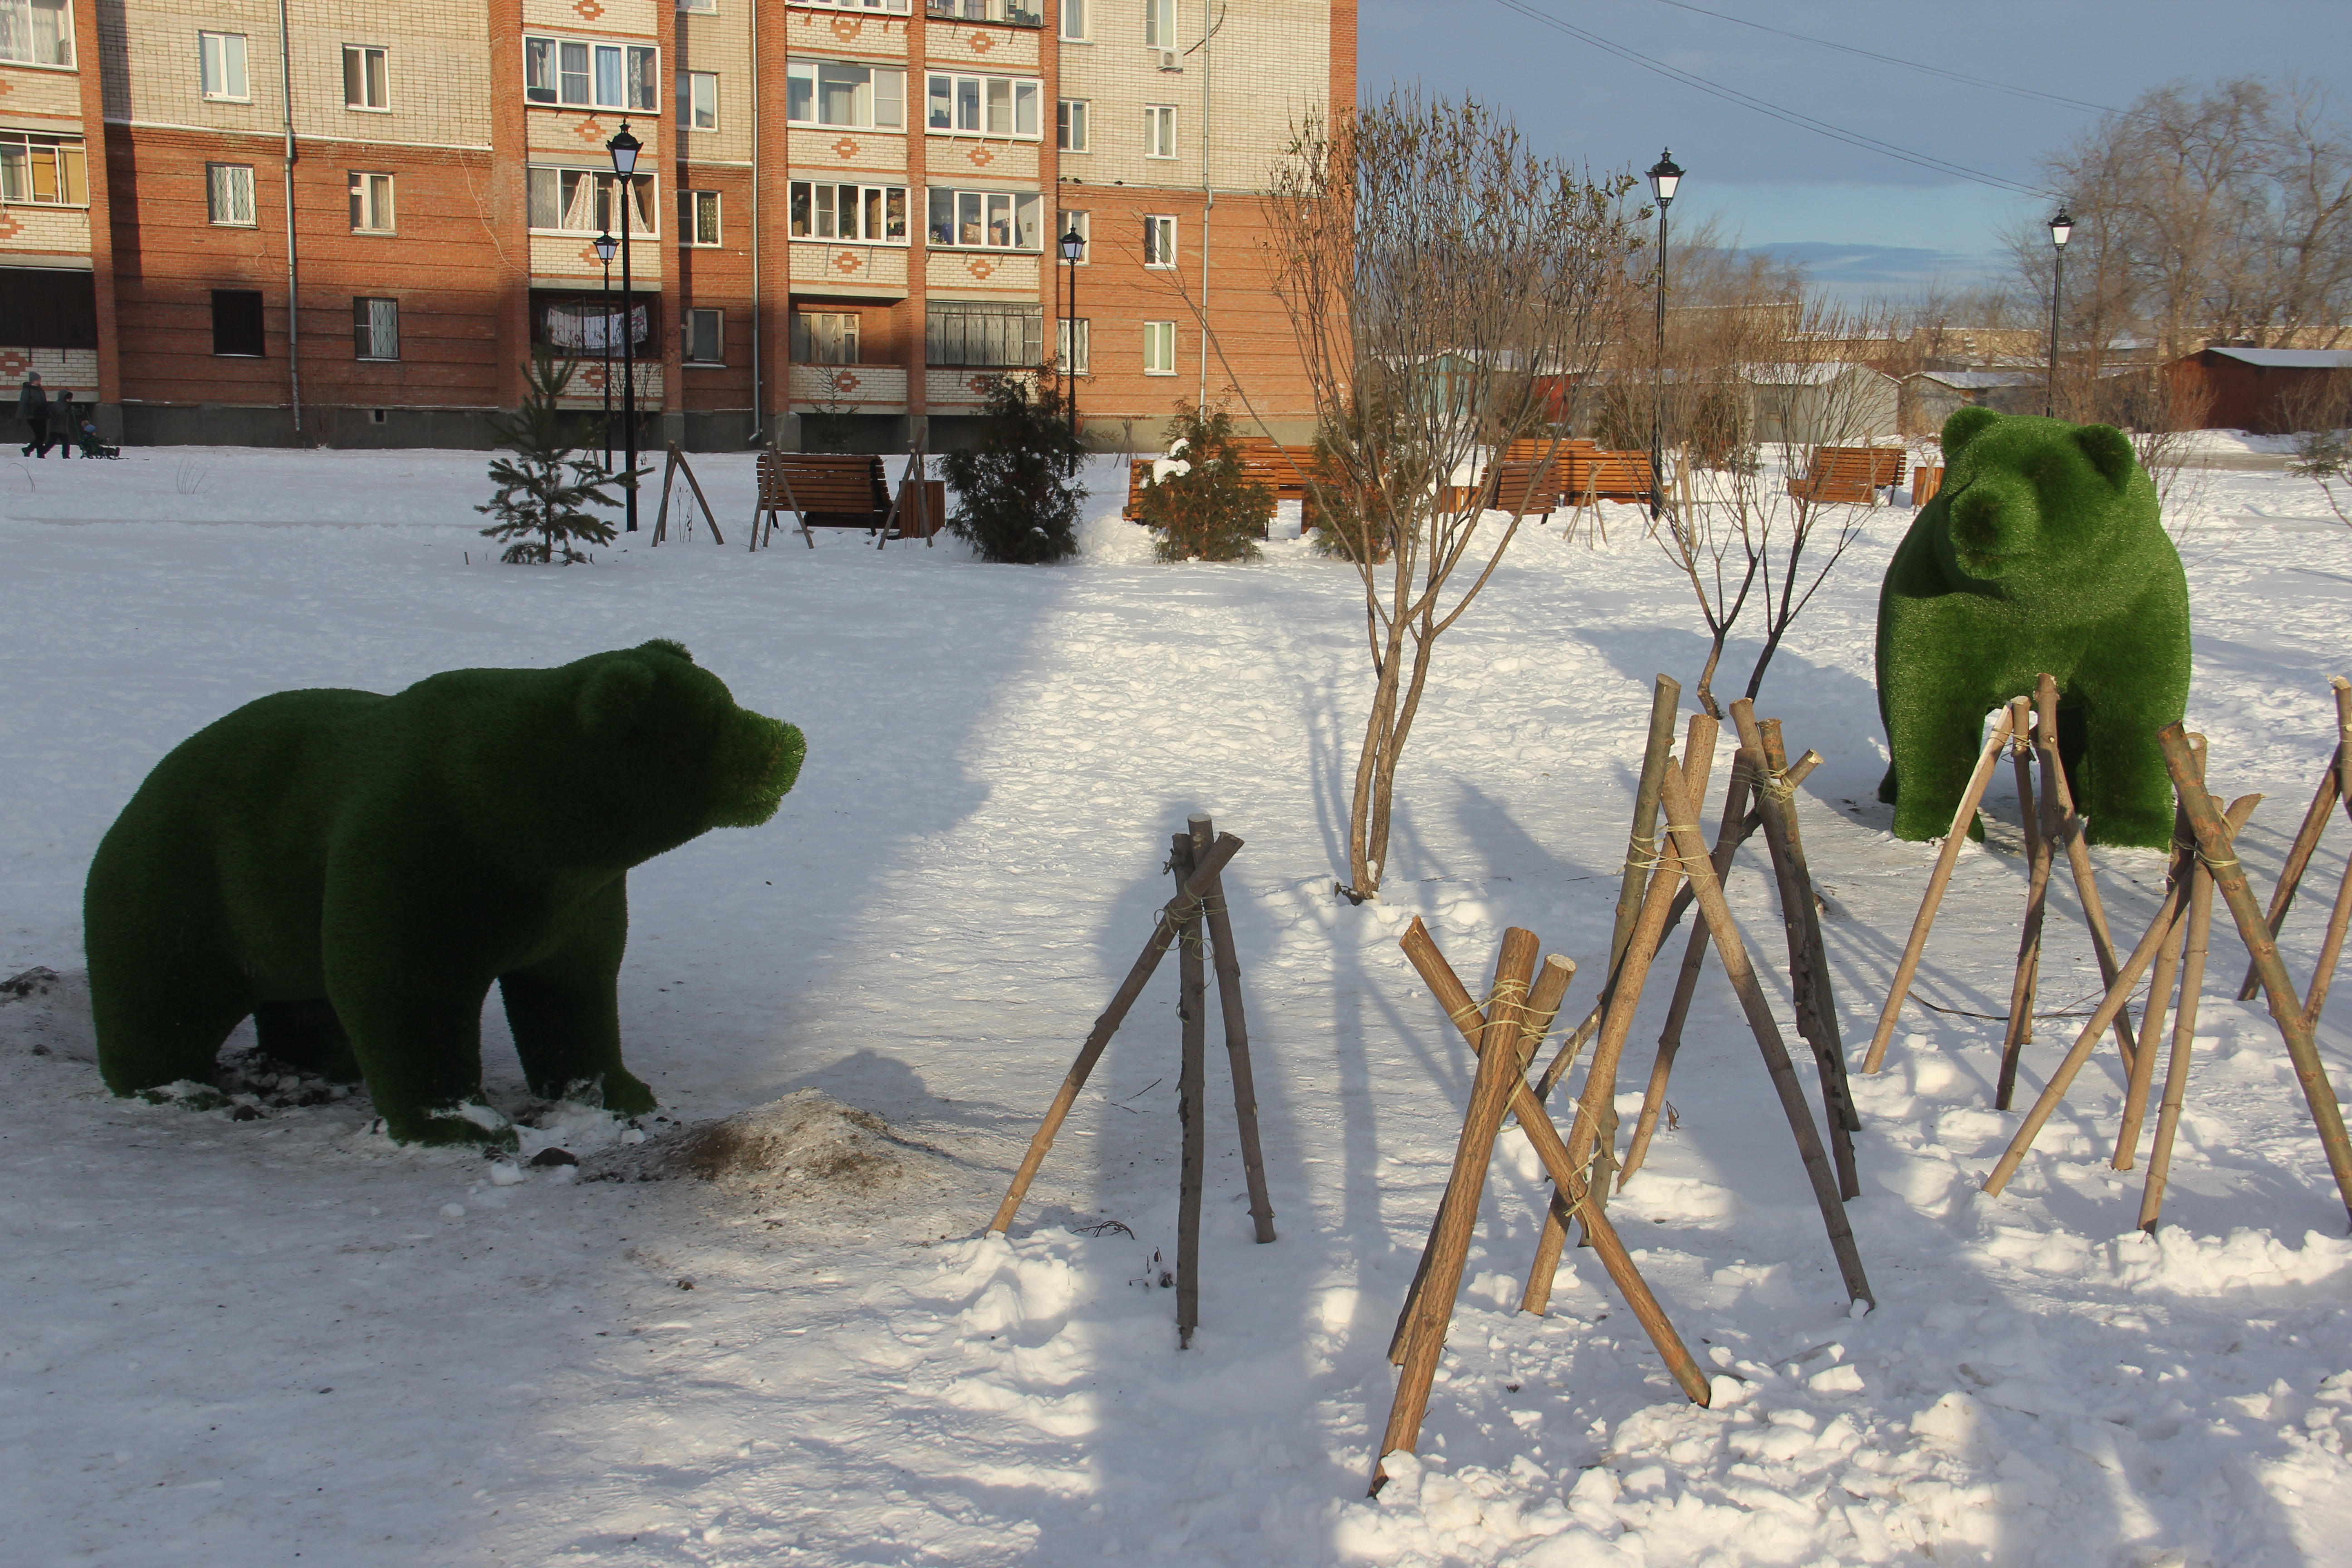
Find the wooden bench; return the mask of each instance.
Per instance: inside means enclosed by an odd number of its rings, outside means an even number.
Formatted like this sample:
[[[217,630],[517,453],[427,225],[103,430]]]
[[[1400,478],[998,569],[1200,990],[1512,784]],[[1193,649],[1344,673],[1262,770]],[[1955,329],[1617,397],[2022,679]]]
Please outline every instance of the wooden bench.
[[[1595,448],[1575,450],[1565,454],[1563,493],[1571,504],[1580,507],[1604,500],[1625,502],[1648,502],[1655,488],[1649,453],[1632,451],[1604,451]]]
[[[759,547],[762,523],[772,540],[777,516],[784,511],[796,514],[805,542],[814,549],[814,527],[856,528],[877,532],[891,525],[895,513],[881,456],[784,453],[764,448],[758,458],[758,494],[753,524],[753,548]]]
[[[1901,447],[1824,447],[1815,449],[1805,474],[1790,478],[1787,492],[1796,499],[1818,502],[1875,504],[1880,491],[1895,487],[1902,481],[1905,453]]]
[[[1925,505],[1939,492],[1945,473],[1944,467],[1922,464],[1912,467],[1912,502],[1915,507]]]

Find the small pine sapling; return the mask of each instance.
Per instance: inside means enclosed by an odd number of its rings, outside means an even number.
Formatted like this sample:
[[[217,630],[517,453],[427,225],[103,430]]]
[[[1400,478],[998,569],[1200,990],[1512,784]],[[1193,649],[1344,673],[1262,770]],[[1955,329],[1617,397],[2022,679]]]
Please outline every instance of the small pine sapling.
[[[475,509],[498,520],[481,533],[509,542],[501,560],[509,563],[572,563],[588,559],[573,548],[574,542],[603,545],[615,537],[613,524],[583,508],[615,504],[600,487],[610,476],[572,441],[575,423],[558,404],[574,372],[569,361],[559,365],[542,345],[525,367],[526,387],[523,400],[513,417],[492,416],[488,422],[495,436],[514,448],[514,458],[500,456],[489,464],[488,476],[499,486],[490,503]]]
[[[1078,512],[1087,491],[1076,478],[1083,449],[1066,398],[1049,367],[1034,387],[1021,374],[1001,374],[991,386],[984,420],[985,442],[979,448],[947,452],[940,460],[945,479],[957,493],[959,506],[947,526],[973,545],[984,561],[1003,563],[1040,564],[1058,562],[1076,554]]]
[[[1264,533],[1276,500],[1268,486],[1247,476],[1228,412],[1181,402],[1166,430],[1170,452],[1180,458],[1185,468],[1148,484],[1140,500],[1141,521],[1156,532],[1155,549],[1160,560],[1248,561],[1258,557],[1257,537]]]

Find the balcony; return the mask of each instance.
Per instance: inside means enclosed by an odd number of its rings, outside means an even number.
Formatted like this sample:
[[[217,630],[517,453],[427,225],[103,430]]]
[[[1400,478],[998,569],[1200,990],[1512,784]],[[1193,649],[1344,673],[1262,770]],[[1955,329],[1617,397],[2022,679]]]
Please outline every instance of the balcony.
[[[992,23],[1031,28],[1042,28],[1044,25],[1043,10],[1032,0],[926,0],[927,16],[941,20]]]

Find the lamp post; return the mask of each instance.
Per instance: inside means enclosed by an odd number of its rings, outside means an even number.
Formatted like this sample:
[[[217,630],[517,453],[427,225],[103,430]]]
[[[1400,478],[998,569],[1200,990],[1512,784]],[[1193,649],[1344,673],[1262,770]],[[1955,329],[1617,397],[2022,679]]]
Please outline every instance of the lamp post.
[[[1665,299],[1667,248],[1667,212],[1685,171],[1672,161],[1670,149],[1665,149],[1657,163],[1646,172],[1658,210],[1658,265],[1657,275],[1655,352],[1654,369],[1651,516],[1654,521],[1661,516],[1663,484],[1663,380],[1665,330]]]
[[[1069,300],[1066,331],[1066,353],[1063,355],[1065,374],[1069,377],[1067,409],[1074,441],[1078,428],[1076,397],[1077,337],[1076,310],[1076,268],[1085,249],[1085,239],[1074,222],[1058,242],[1061,255],[1069,271]]]
[[[593,249],[604,268],[601,296],[601,346],[603,361],[603,425],[604,467],[609,471],[612,453],[610,363],[611,354],[612,316],[610,302],[610,266],[618,244],[606,229],[593,242]]]
[[[623,336],[625,381],[623,401],[625,477],[625,531],[638,531],[635,401],[634,368],[634,302],[629,239],[634,172],[642,143],[630,133],[625,118],[617,134],[606,143],[617,179],[616,190],[621,214],[620,247],[624,276]]]
[[[2053,246],[2054,265],[2049,347],[2048,372],[2045,385],[2045,417],[2054,416],[2054,389],[2057,363],[2064,248],[2071,236],[2074,221],[2063,205],[2059,212],[2049,220],[2049,229]]]

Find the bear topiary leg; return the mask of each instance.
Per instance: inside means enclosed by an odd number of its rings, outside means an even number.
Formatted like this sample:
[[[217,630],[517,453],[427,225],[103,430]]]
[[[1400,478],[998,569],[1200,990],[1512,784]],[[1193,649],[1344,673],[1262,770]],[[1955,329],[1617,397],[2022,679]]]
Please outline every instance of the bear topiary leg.
[[[575,917],[555,952],[502,974],[499,983],[506,1013],[527,1079],[535,1094],[553,1100],[580,1085],[597,1084],[604,1109],[627,1116],[653,1110],[656,1102],[649,1088],[625,1069],[621,1056],[616,986],[626,935],[625,882],[618,879]]]
[[[2080,759],[2064,758],[2079,810],[2088,818],[2085,839],[2092,845],[2163,849],[2170,844],[2174,825],[2173,790],[2156,734],[2168,720],[2156,703],[2109,700],[2084,702]],[[2060,729],[2063,758],[2069,729],[2066,712],[2062,709]]]
[[[1985,714],[1990,706],[1949,686],[1932,692],[1913,692],[1909,701],[1888,704],[1889,740],[1893,759],[1887,781],[1897,780],[1894,832],[1899,839],[1927,842],[1946,835],[1980,752]]]
[[[254,1005],[244,965],[219,940],[219,921],[206,917],[205,891],[199,878],[173,864],[159,872],[110,834],[95,858],[85,894],[85,942],[100,1076],[113,1094],[125,1096],[182,1080],[213,1083],[218,1049]]]
[[[353,879],[351,886],[331,891],[320,926],[328,1002],[344,1029],[375,1108],[395,1142],[512,1148],[518,1141],[510,1123],[481,1097],[479,1018],[491,977],[479,967],[491,941],[464,918],[470,906],[460,893]],[[473,888],[475,913],[488,904]]]

